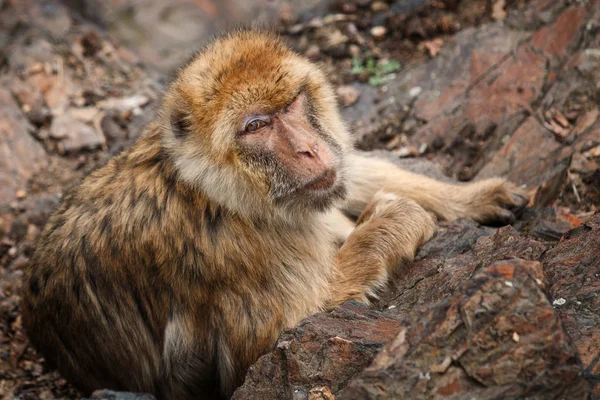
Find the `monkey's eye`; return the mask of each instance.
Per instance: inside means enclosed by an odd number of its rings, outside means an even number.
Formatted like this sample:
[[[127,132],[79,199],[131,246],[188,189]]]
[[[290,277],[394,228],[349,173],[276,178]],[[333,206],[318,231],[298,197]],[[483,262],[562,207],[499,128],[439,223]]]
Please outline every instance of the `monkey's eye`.
[[[246,124],[245,129],[246,132],[253,132],[258,130],[268,125],[269,124],[265,121],[261,119],[253,119]]]

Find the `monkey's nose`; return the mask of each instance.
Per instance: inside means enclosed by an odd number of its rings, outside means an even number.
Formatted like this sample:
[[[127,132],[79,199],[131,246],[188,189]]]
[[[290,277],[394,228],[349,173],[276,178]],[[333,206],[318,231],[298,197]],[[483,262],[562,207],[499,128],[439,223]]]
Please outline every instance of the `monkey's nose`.
[[[297,153],[300,157],[307,158],[314,158],[315,156],[316,155],[309,151],[301,151]]]
[[[319,142],[315,140],[311,145],[307,146],[308,148],[309,149],[297,151],[299,152],[296,153],[301,157],[309,158],[313,158],[318,157],[319,148],[318,143]]]

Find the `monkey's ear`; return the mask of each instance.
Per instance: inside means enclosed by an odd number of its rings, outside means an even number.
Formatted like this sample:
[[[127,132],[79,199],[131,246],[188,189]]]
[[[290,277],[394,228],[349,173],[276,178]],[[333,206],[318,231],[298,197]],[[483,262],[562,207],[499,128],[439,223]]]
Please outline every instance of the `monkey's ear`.
[[[192,126],[190,118],[190,114],[185,112],[177,112],[171,114],[170,119],[170,123],[172,131],[176,139],[182,139],[188,136]]]

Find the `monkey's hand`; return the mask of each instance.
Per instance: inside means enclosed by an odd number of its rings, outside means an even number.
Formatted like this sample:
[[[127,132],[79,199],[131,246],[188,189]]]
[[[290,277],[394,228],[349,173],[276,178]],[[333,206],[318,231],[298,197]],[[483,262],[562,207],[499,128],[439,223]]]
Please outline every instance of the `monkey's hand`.
[[[368,304],[368,296],[374,295],[375,289],[385,284],[390,273],[397,267],[413,260],[417,249],[434,235],[436,228],[435,218],[414,201],[388,192],[380,191],[375,194],[360,216],[356,228],[350,235],[338,253],[336,261],[339,274],[332,288],[330,305],[336,305],[353,298]]]
[[[523,209],[529,202],[529,198],[525,192],[512,183],[500,178],[492,178],[481,181],[471,183],[461,187],[457,193],[459,200],[463,204],[465,211],[465,215],[472,218],[480,223],[505,225],[515,222],[515,215]]]
[[[395,266],[400,262],[409,262],[413,260],[417,249],[432,238],[436,230],[436,218],[433,214],[428,212],[413,200],[388,192],[381,190],[374,195],[361,214],[357,222],[358,231],[363,227],[371,232],[370,234],[381,238],[379,243],[382,254],[385,258],[389,267]]]

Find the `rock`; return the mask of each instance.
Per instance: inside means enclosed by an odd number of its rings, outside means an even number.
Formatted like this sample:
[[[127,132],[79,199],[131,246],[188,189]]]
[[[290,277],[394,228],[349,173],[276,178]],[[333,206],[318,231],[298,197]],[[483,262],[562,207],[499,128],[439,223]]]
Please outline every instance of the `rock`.
[[[376,107],[373,107],[374,101],[380,97],[377,89],[367,84],[360,83],[356,83],[352,85],[360,92],[360,96],[352,106],[346,107],[341,110],[344,120],[348,122],[359,142],[364,142],[369,140],[377,129],[381,129],[384,125],[381,116]]]
[[[17,198],[17,191],[25,188],[29,178],[38,171],[46,166],[48,162],[43,148],[29,133],[33,129],[26,119],[8,91],[0,86],[0,205],[9,203]]]
[[[508,163],[511,158],[500,154],[492,164],[486,166],[503,140],[509,140],[519,130],[527,131],[523,122],[531,129],[536,110],[554,106],[567,117],[569,109],[557,107],[551,103],[552,99],[562,104],[571,94],[584,92],[590,100],[598,82],[598,59],[593,50],[600,45],[594,35],[587,35],[588,23],[598,19],[598,9],[590,3],[584,7],[579,5],[561,8],[548,4],[547,8],[553,12],[542,25],[539,21],[532,34],[508,24],[489,24],[462,30],[429,62],[406,66],[388,83],[386,95],[394,99],[391,106],[382,107],[379,114],[372,118],[362,110],[362,99],[358,101],[356,108],[349,108],[345,115],[351,125],[356,127],[362,148],[370,148],[379,144],[377,140],[393,120],[404,119],[402,108],[410,110],[406,118],[421,121],[419,127],[410,135],[408,144],[417,147],[426,142],[431,149],[438,138],[443,137],[445,145],[430,154],[446,173],[464,180],[502,174],[495,169],[495,161]],[[551,148],[562,146],[544,126],[534,127],[536,137],[544,137],[543,150],[523,153],[528,155],[535,154],[538,161],[545,163]],[[411,17],[402,24],[411,37],[427,38],[421,18]],[[570,131],[564,145],[574,138],[579,142],[579,136]],[[523,7],[522,13],[530,15],[535,5]],[[576,44],[583,40],[586,52],[580,52]],[[568,68],[560,67],[569,58]],[[410,91],[414,87],[420,87],[419,93]],[[557,159],[555,154],[551,154],[550,163]],[[546,142],[546,134],[554,143]],[[533,139],[527,138],[527,143],[535,143]],[[548,104],[539,101],[546,97]],[[483,175],[476,175],[485,167]],[[548,86],[547,77],[554,85]],[[566,156],[563,151],[558,161]],[[388,99],[380,98],[382,105]],[[369,96],[361,90],[366,100]]]
[[[120,112],[125,112],[133,110],[138,110],[142,107],[148,104],[150,100],[146,95],[137,94],[132,96],[124,98],[112,98],[98,102],[97,105],[100,108],[106,110],[116,110]]]
[[[359,90],[352,86],[341,86],[336,89],[336,91],[340,104],[345,107],[352,105],[357,101],[360,95]]]
[[[322,386],[320,387],[316,387],[310,390],[308,397],[308,400],[335,400],[335,398],[328,386]]]
[[[351,57],[357,57],[359,56],[361,51],[360,47],[354,44],[352,44],[348,46],[349,53]]]
[[[318,398],[315,393],[330,393],[338,399],[387,399],[411,397],[429,399],[436,395],[481,398],[511,398],[531,396],[535,398],[552,398],[559,396],[576,399],[586,399],[588,385],[584,379],[576,351],[562,327],[560,320],[542,290],[545,286],[542,265],[538,262],[516,259],[498,262],[481,269],[448,299],[437,302],[423,302],[407,315],[395,315],[396,306],[388,306],[382,312],[370,311],[356,303],[347,303],[331,312],[310,317],[282,335],[274,352],[262,357],[249,371],[244,385],[235,392],[233,399],[291,399]],[[388,342],[380,353],[373,359],[382,342]],[[360,372],[372,360],[370,366]]]
[[[374,310],[369,310],[366,306],[353,302],[349,302],[332,311],[311,316],[300,323],[295,328],[284,331],[280,337],[275,351],[262,357],[249,370],[244,385],[236,391],[232,399],[259,399],[263,400],[306,399],[313,388],[325,386],[334,394],[343,388],[352,377],[366,367],[388,340],[396,335],[401,329],[401,322],[395,317],[389,318]]]
[[[481,226],[467,219],[463,219],[449,223],[441,223],[437,236],[420,249],[414,262],[409,267],[394,275],[385,293],[381,295],[377,308],[383,311],[393,306],[389,313],[394,314],[409,313],[416,307],[422,306],[438,302],[460,290],[471,278],[474,274],[498,260],[517,258],[537,261],[546,249],[546,245],[538,241],[520,236],[515,229],[509,226],[498,229]]]
[[[166,72],[179,66],[188,53],[203,44],[210,37],[223,31],[223,29],[241,25],[248,21],[257,21],[271,26],[283,14],[287,14],[287,19],[294,20],[304,11],[317,6],[326,7],[328,2],[323,0],[281,1],[272,2],[239,0],[221,0],[196,3],[185,0],[178,0],[167,2],[160,0],[150,0],[145,2],[113,0],[65,0],[64,2],[79,13],[99,24],[106,27],[111,34],[127,47],[136,51],[144,62]]]
[[[545,253],[541,259],[544,267],[544,274],[548,287],[549,296],[551,300],[564,299],[564,303],[556,307],[557,311],[561,317],[565,329],[573,341],[580,355],[585,372],[585,376],[590,384],[594,398],[600,398],[600,330],[600,215],[598,213],[578,227],[565,233],[557,245]]]
[[[371,27],[370,33],[374,38],[380,40],[384,38],[387,33],[387,28],[384,26],[376,26],[372,28]]]
[[[401,158],[410,157],[414,157],[419,155],[419,149],[413,146],[404,146],[392,152]]]
[[[109,390],[98,390],[93,392],[89,398],[83,398],[80,400],[156,400],[155,397],[149,394],[138,393],[122,392],[117,392]]]
[[[99,148],[107,144],[104,135],[80,120],[71,112],[66,112],[65,114],[55,117],[50,127],[50,137],[59,141],[58,146],[59,153],[63,154],[83,150],[91,150]]]
[[[336,28],[328,27],[324,27],[317,32],[316,39],[322,51],[334,57],[339,57],[337,58],[345,57],[348,52],[347,49],[347,44],[349,41],[349,37]]]
[[[40,126],[47,125],[51,120],[52,116],[50,111],[47,107],[41,93],[28,85],[19,81],[15,81],[11,89],[13,94],[17,100],[22,110],[27,116],[30,122],[34,125],[39,127]]]
[[[389,9],[389,5],[386,3],[382,1],[374,1],[371,5],[371,10],[374,12],[384,12],[388,10]]]
[[[527,232],[529,236],[547,242],[554,242],[559,241],[563,234],[581,224],[581,220],[574,215],[570,214],[569,210],[546,207],[541,208],[528,208],[524,210],[519,219],[515,224],[515,228],[520,231]]]
[[[458,292],[447,300],[415,311],[411,315],[411,320],[374,360],[372,364],[351,381],[349,385],[335,397],[340,400],[387,399],[475,398],[482,399],[531,398],[553,398],[586,399],[589,388],[583,377],[577,354],[561,324],[560,320],[542,290],[542,268],[540,263],[521,260],[509,260],[496,263],[478,273]]]

